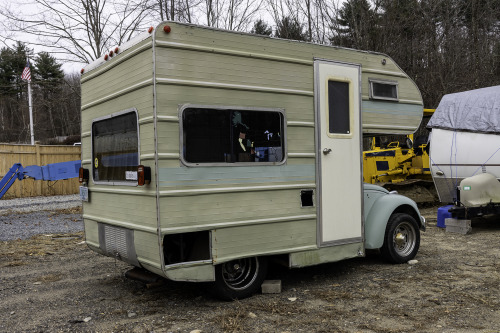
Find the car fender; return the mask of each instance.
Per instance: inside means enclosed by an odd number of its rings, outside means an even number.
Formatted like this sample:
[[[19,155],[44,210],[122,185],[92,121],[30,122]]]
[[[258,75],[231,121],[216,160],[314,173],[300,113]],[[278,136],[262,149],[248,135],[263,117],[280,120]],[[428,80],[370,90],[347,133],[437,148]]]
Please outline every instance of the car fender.
[[[365,249],[378,249],[382,247],[384,241],[384,237],[387,224],[391,215],[395,213],[406,213],[413,216],[421,229],[425,229],[425,223],[421,217],[416,203],[412,200],[404,196],[396,194],[388,194],[379,197],[374,203],[366,216],[365,223]]]

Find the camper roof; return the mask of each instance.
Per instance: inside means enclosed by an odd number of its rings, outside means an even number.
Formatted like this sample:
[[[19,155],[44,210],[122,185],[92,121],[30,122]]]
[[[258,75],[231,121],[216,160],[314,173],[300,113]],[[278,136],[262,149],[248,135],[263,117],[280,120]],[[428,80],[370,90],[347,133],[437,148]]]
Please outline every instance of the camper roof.
[[[500,86],[494,86],[485,88],[450,94],[444,96],[429,122],[427,128],[435,128],[478,132],[487,133],[500,133]]]

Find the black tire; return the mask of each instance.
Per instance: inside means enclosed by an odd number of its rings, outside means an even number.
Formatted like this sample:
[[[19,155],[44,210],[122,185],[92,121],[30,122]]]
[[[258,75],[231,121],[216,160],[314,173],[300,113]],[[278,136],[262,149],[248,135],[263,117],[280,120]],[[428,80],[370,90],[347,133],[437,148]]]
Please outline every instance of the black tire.
[[[259,290],[267,274],[267,260],[263,257],[252,257],[250,258],[237,259],[229,262],[218,265],[215,268],[215,281],[213,285],[212,293],[218,298],[224,300],[229,300],[242,299],[251,296]]]
[[[414,218],[410,215],[405,213],[397,213],[392,215],[391,215],[385,231],[384,243],[381,250],[382,255],[390,262],[398,264],[405,263],[414,258],[419,250],[420,240],[420,233],[418,225]]]

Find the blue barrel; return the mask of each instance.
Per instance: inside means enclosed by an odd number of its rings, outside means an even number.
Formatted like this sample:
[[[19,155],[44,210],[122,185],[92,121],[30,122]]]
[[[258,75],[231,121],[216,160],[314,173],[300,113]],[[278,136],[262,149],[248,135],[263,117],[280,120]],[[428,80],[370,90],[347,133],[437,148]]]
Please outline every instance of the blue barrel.
[[[437,217],[437,227],[443,228],[447,227],[445,225],[445,219],[447,218],[451,218],[452,216],[450,212],[447,211],[454,205],[446,205],[448,206],[443,206],[438,208]]]

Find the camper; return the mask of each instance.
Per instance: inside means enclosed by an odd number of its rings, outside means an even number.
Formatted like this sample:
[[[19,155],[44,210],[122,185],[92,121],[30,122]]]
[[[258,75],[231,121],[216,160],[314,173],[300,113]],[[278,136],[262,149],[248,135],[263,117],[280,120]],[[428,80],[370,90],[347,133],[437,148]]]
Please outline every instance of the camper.
[[[430,143],[430,149],[431,173],[441,202],[446,204],[454,202],[456,215],[462,218],[484,215],[491,213],[500,214],[500,208],[500,155],[500,86],[494,86],[444,95],[427,126],[431,130]]]
[[[267,266],[279,262],[291,267],[300,267],[364,256],[367,249],[379,249],[392,262],[403,263],[416,256],[425,222],[413,200],[362,182],[362,137],[379,133],[406,134],[414,132],[420,124],[423,108],[420,92],[412,80],[387,55],[273,38],[172,22],[165,22],[108,53],[82,70],[82,168],[80,174],[86,241],[92,250],[176,281],[213,281],[213,291],[223,299],[244,298],[257,291],[265,277]]]

